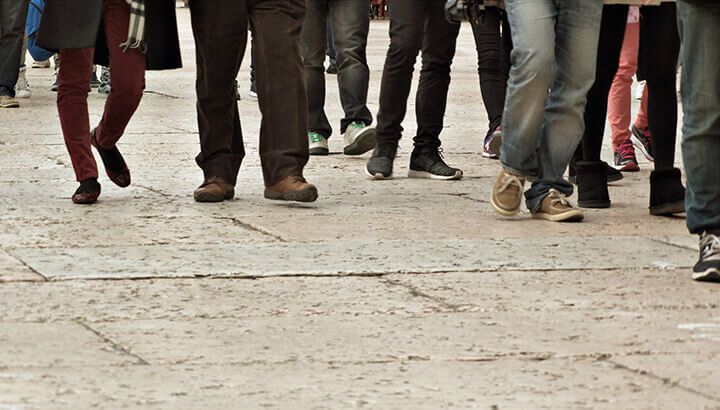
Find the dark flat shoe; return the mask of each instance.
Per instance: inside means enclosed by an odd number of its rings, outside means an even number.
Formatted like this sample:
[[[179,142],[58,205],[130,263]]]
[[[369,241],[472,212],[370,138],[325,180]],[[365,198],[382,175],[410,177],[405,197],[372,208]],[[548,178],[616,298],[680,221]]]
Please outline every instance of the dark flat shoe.
[[[96,202],[101,192],[101,187],[95,178],[81,181],[80,186],[75,192],[72,197],[73,203],[78,204],[92,204]]]
[[[91,140],[92,144],[96,149],[100,155],[106,170],[107,175],[111,181],[120,187],[128,187],[131,183],[131,178],[129,170],[125,162],[123,157],[116,146],[110,149],[106,149],[100,146],[96,137],[96,129],[93,129],[91,133]]]

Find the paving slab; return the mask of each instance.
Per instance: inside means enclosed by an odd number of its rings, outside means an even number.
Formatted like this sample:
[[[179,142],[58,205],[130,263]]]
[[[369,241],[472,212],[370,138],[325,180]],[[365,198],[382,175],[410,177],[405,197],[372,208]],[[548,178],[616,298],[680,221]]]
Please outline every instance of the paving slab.
[[[27,281],[41,281],[45,279],[35,272],[22,262],[13,257],[0,248],[0,283],[6,282]]]
[[[532,270],[624,269],[690,267],[693,258],[685,250],[646,239],[614,238],[566,238],[561,238],[429,241],[334,241],[316,242],[311,245],[291,242],[271,243],[204,245],[158,245],[109,247],[31,248],[17,248],[12,254],[49,279],[80,279],[221,276],[335,275],[354,274],[411,273],[461,271]],[[625,258],[621,262],[600,256],[616,254],[631,245],[643,251]],[[584,252],[585,258],[577,257]]]

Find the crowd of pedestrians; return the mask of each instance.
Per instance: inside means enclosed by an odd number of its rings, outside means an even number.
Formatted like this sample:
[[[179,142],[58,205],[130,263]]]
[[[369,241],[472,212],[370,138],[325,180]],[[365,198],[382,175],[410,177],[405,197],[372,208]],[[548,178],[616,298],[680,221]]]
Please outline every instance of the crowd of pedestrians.
[[[693,275],[697,280],[720,280],[720,70],[720,48],[711,46],[720,42],[720,4],[713,0],[485,0],[479,17],[471,20],[477,50],[480,90],[489,121],[481,150],[482,157],[499,160],[499,170],[491,195],[492,208],[503,217],[518,215],[524,198],[531,217],[556,222],[582,221],[584,208],[610,208],[609,183],[639,169],[636,149],[654,164],[649,180],[649,214],[665,217],[686,212],[688,229],[700,237],[700,256]],[[459,24],[446,19],[444,0],[372,0],[189,0],[197,61],[197,111],[201,148],[196,160],[205,177],[193,196],[198,202],[219,202],[233,198],[238,171],[245,154],[237,103],[237,75],[251,36],[252,86],[261,111],[260,152],[267,199],[309,202],[317,200],[319,190],[304,178],[303,171],[310,155],[328,155],[328,141],[338,129],[347,156],[372,152],[364,170],[370,179],[390,179],[405,120],[416,58],[422,56],[414,114],[418,125],[407,177],[449,181],[463,178],[463,171],[447,164],[440,147]],[[91,146],[97,150],[111,181],[124,188],[131,183],[130,171],[117,146],[142,97],[145,71],[181,67],[174,0],[45,0],[39,30],[29,34],[25,29],[29,0],[0,0],[0,108],[18,107],[18,98],[31,97],[25,73],[26,43],[57,53],[57,103],[61,126],[79,185],[71,200],[85,205],[97,202],[101,189]],[[390,14],[389,47],[382,73],[378,111],[375,120],[368,106],[369,70],[366,51],[370,19]],[[325,114],[326,98],[326,74],[336,74],[344,116],[335,129]],[[86,97],[94,80],[109,94],[101,121],[91,128]],[[678,122],[677,80],[678,66],[682,71],[682,149],[688,190],[675,163]],[[639,115],[631,119],[631,87],[633,75],[646,81]],[[607,118],[612,130],[612,166],[600,159]],[[578,206],[569,200],[577,184]],[[95,64],[101,66],[101,82],[95,79]],[[326,54],[335,62],[326,70]],[[37,61],[38,66],[49,67],[50,61]]]

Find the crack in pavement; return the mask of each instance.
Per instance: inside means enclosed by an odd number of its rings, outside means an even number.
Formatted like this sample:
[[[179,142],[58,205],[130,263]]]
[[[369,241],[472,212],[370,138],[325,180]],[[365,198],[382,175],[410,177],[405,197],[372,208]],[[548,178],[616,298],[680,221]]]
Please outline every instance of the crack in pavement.
[[[105,343],[109,344],[112,348],[114,350],[121,354],[129,356],[133,358],[137,361],[136,365],[149,365],[151,364],[138,355],[133,353],[128,349],[113,340],[99,331],[93,328],[88,324],[83,321],[79,320],[74,320],[75,323],[96,335],[99,339]]]
[[[464,305],[458,305],[447,302],[446,300],[440,297],[434,296],[422,291],[417,287],[410,284],[404,283],[399,280],[391,279],[384,279],[380,281],[389,286],[400,287],[404,288],[409,291],[411,296],[431,301],[443,308],[448,309],[452,311],[459,311]]]
[[[273,233],[265,229],[243,221],[237,218],[233,217],[229,217],[213,216],[212,219],[223,220],[228,220],[232,222],[237,226],[259,233],[263,235],[274,239],[280,242],[288,243],[292,242],[279,235]]]
[[[662,382],[663,384],[678,388],[687,392],[712,401],[720,402],[720,398],[683,385],[680,381],[674,380],[668,377],[664,377],[647,370],[632,368],[612,360],[611,356],[606,358],[602,358],[598,361],[604,361],[614,366],[619,369],[643,376]]]

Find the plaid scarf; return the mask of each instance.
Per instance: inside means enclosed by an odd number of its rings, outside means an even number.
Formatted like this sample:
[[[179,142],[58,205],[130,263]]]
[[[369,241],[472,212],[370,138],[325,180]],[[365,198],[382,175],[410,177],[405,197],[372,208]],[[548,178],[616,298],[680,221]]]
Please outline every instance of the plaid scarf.
[[[145,29],[145,0],[126,0],[129,7],[130,14],[128,38],[126,42],[121,44],[120,46],[125,52],[129,49],[138,49],[142,54],[146,53],[147,49],[144,39]]]

